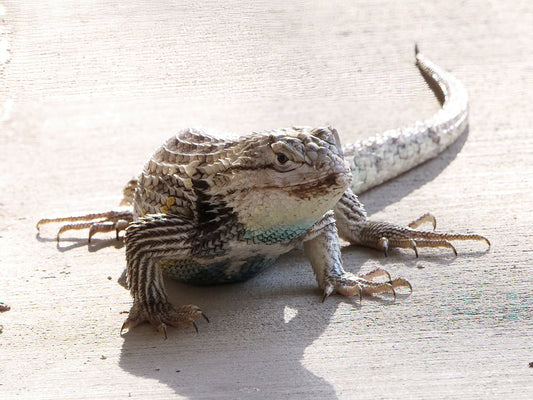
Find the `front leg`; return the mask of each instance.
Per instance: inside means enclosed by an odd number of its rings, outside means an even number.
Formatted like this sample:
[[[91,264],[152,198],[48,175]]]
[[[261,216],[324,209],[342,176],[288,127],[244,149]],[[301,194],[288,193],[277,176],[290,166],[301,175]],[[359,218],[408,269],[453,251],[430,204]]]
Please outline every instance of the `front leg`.
[[[457,255],[456,250],[450,241],[462,240],[485,241],[490,248],[490,241],[481,235],[473,234],[455,234],[431,231],[425,231],[414,229],[424,222],[429,222],[436,226],[436,222],[433,216],[426,214],[405,227],[386,222],[369,220],[363,206],[353,192],[349,188],[337,203],[335,209],[335,216],[340,237],[352,243],[381,250],[387,255],[390,248],[407,248],[412,249],[418,258],[418,247],[442,247],[451,249]]]
[[[323,300],[334,292],[347,296],[354,295],[360,296],[388,292],[395,294],[394,288],[401,286],[412,288],[408,282],[402,278],[391,279],[389,273],[379,268],[365,275],[357,276],[343,270],[338,234],[333,213],[330,211],[318,222],[311,228],[304,242],[304,250],[311,263],[319,286],[324,292]],[[376,282],[371,279],[386,275],[387,282]]]
[[[148,322],[164,333],[166,338],[166,325],[176,326],[191,325],[196,328],[195,320],[200,317],[207,318],[197,306],[189,305],[174,307],[168,300],[162,276],[161,261],[168,260],[180,260],[189,259],[191,250],[190,241],[194,236],[194,227],[180,216],[160,214],[147,217],[132,224],[127,228],[125,237],[127,266],[127,285],[133,298],[133,304],[128,317],[121,329],[130,329],[144,322]]]

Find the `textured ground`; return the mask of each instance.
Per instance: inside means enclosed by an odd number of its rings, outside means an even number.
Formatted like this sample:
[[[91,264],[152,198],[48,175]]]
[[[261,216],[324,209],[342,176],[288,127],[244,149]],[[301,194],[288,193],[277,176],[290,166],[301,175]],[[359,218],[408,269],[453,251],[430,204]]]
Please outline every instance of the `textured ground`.
[[[533,294],[532,290],[533,118],[530,95],[533,90],[533,7],[529,1],[460,2],[370,1],[305,2],[267,1],[182,2],[102,1],[85,2],[0,0],[0,298],[13,308],[0,316],[0,398],[121,398],[260,399],[531,398],[533,382]],[[299,251],[285,257],[274,267],[247,283],[210,288],[195,288],[168,282],[174,301],[199,304],[212,321],[200,325],[199,335],[193,329],[171,330],[167,341],[147,326],[121,337],[118,331],[130,306],[130,295],[115,282],[125,265],[123,243],[105,240],[104,234],[87,247],[83,233],[68,235],[57,247],[52,226],[36,237],[35,222],[42,217],[106,209],[118,203],[124,183],[138,172],[153,149],[183,126],[194,125],[241,133],[290,125],[334,125],[345,142],[429,116],[439,107],[412,63],[415,40],[430,58],[454,72],[465,83],[471,98],[471,132],[439,158],[362,196],[369,211],[377,217],[405,223],[429,210],[437,216],[441,230],[482,232],[494,243],[488,254],[482,244],[460,244],[457,259],[445,251],[422,251],[418,260],[409,252],[394,251],[387,259],[375,251],[344,248],[344,261],[351,272],[381,266],[410,280],[415,291],[393,302],[386,298],[355,301],[334,297],[322,304],[310,266]]]

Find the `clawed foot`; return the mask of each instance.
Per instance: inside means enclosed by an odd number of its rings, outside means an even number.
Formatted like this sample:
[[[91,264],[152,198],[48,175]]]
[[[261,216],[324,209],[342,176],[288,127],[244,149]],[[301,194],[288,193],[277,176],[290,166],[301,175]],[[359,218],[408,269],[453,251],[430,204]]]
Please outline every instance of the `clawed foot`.
[[[457,251],[450,241],[460,240],[484,241],[490,247],[490,242],[486,237],[475,234],[454,234],[435,231],[436,225],[436,218],[430,214],[425,214],[409,224],[408,227],[402,227],[385,222],[368,221],[364,234],[370,246],[383,250],[385,256],[388,256],[388,250],[392,248],[408,248],[413,250],[417,258],[418,256],[418,248],[425,247],[440,248],[447,248],[453,251],[454,255],[457,256]],[[433,231],[422,231],[415,229],[424,223],[431,223],[433,226]],[[372,246],[372,242],[376,244]]]
[[[105,232],[116,231],[116,237],[119,238],[119,232],[126,229],[126,228],[133,220],[133,214],[130,207],[122,209],[100,213],[96,213],[75,217],[71,217],[47,219],[41,219],[36,226],[39,231],[42,224],[68,222],[68,224],[61,226],[57,234],[57,242],[60,238],[60,235],[64,232],[71,230],[89,229],[88,241],[91,242],[91,239],[94,234],[100,232]]]
[[[195,322],[200,317],[209,322],[207,317],[196,305],[187,305],[176,307],[167,302],[150,308],[160,310],[156,313],[152,313],[138,303],[134,303],[129,313],[128,317],[122,326],[121,333],[126,329],[130,330],[140,324],[145,323],[151,323],[158,331],[163,332],[165,339],[167,339],[167,326],[172,326],[176,327],[185,326],[193,326],[198,333],[198,328]]]
[[[392,293],[396,299],[396,293],[395,289],[399,287],[407,287],[412,292],[411,284],[403,278],[399,278],[391,279],[390,273],[380,268],[378,268],[368,273],[360,276],[356,276],[350,273],[346,272],[339,276],[331,277],[328,279],[324,289],[323,302],[330,294],[337,293],[347,296],[358,295],[361,302],[363,295],[370,295],[382,293]],[[381,282],[373,280],[381,277],[385,277],[386,281]]]

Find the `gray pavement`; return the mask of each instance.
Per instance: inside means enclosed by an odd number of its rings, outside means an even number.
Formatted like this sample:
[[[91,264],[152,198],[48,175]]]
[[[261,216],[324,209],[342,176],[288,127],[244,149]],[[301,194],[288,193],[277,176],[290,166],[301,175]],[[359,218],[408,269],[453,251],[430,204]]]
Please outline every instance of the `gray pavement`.
[[[531,95],[533,88],[533,7],[529,1],[372,2],[246,1],[202,2],[30,1],[0,0],[0,298],[13,308],[0,316],[0,398],[65,399],[125,398],[258,399],[531,398],[533,388],[533,278],[532,271],[533,137]],[[471,101],[470,132],[438,158],[362,196],[368,210],[378,218],[405,223],[430,210],[436,216],[441,230],[478,232],[489,237],[494,247],[488,252],[479,244],[459,244],[457,259],[445,251],[422,251],[418,260],[409,252],[395,251],[386,259],[376,251],[345,247],[342,258],[353,273],[380,266],[411,281],[414,291],[393,301],[389,298],[356,300],[332,297],[322,305],[311,268],[300,251],[282,258],[276,266],[244,284],[198,288],[167,282],[173,302],[199,304],[212,322],[199,325],[199,335],[191,329],[171,330],[166,342],[148,325],[120,337],[119,329],[131,304],[129,294],[115,282],[125,265],[123,243],[103,234],[87,247],[84,232],[69,234],[56,246],[54,227],[46,227],[38,237],[34,225],[39,218],[105,210],[119,203],[122,187],[140,168],[155,148],[178,129],[192,125],[242,133],[291,125],[334,125],[346,142],[430,116],[439,107],[414,65],[413,48],[415,41],[431,59],[452,71],[467,87]]]

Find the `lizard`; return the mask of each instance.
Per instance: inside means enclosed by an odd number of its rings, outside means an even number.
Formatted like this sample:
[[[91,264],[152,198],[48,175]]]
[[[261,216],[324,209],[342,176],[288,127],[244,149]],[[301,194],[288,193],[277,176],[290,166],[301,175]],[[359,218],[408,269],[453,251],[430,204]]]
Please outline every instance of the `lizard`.
[[[450,241],[460,240],[484,241],[490,247],[489,239],[477,234],[458,234],[435,231],[436,219],[430,214],[425,214],[405,227],[369,218],[357,195],[398,175],[439,154],[459,137],[468,127],[468,98],[466,90],[459,80],[421,54],[415,46],[416,65],[442,105],[439,111],[430,118],[406,128],[391,130],[343,148],[337,130],[331,127],[292,127],[254,133],[240,137],[219,137],[194,128],[184,129],[166,141],[151,157],[140,174],[126,185],[120,209],[76,217],[40,219],[37,228],[46,223],[67,223],[58,230],[57,241],[64,231],[89,228],[89,242],[93,235],[100,232],[125,231],[126,267],[122,278],[133,299],[133,305],[120,331],[129,330],[142,323],[150,323],[167,336],[167,327],[187,325],[198,329],[195,321],[200,318],[208,319],[199,307],[192,305],[176,306],[170,303],[164,286],[163,275],[191,284],[206,285],[245,281],[273,264],[279,256],[301,245],[310,262],[324,300],[332,294],[363,296],[389,292],[396,296],[395,288],[405,287],[412,291],[411,283],[400,277],[392,278],[386,270],[378,268],[369,273],[358,276],[344,270],[339,239],[387,252],[392,248],[412,249],[418,258],[418,247],[445,247],[458,254]],[[434,230],[418,230],[422,223],[431,223]]]

